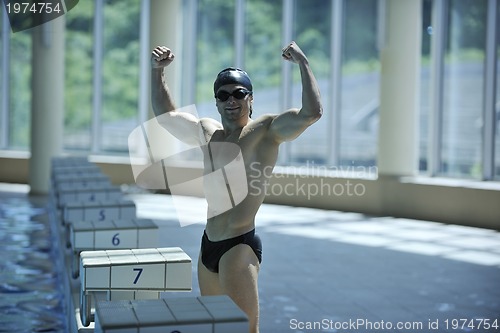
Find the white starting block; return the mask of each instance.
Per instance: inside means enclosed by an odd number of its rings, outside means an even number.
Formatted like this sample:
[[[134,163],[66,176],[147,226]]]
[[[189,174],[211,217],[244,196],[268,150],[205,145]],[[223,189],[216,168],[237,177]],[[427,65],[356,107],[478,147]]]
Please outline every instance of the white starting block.
[[[87,163],[75,166],[73,165],[66,165],[52,166],[51,170],[52,174],[52,178],[55,179],[56,175],[61,174],[76,174],[81,176],[83,175],[101,173],[101,169],[97,165],[87,162]]]
[[[92,300],[91,295],[95,292],[107,292],[107,300],[118,298],[132,299],[137,298],[137,292],[145,291],[151,293],[155,293],[158,299],[161,291],[192,291],[192,269],[191,258],[180,248],[174,247],[172,248],[155,248],[120,250],[86,251],[81,252],[80,257],[81,286],[80,293],[80,310],[81,320],[84,326],[88,326],[92,320],[91,307]],[[112,297],[113,293],[118,294],[118,297]]]
[[[62,223],[65,225],[71,222],[82,221],[100,221],[135,218],[136,214],[136,207],[134,202],[130,200],[100,200],[98,201],[70,202],[65,205],[63,209],[63,219]]]
[[[53,167],[72,166],[77,167],[83,165],[87,165],[91,164],[86,156],[60,156],[58,157],[53,157],[51,160],[51,164]]]
[[[51,189],[49,194],[50,196],[50,201],[54,204],[52,205],[57,205],[57,195],[60,191],[61,188],[75,187],[80,188],[89,188],[106,184],[111,187],[111,183],[108,176],[101,173],[96,173],[96,174],[80,176],[72,174],[63,174],[54,176],[52,179]]]
[[[54,175],[53,180],[53,186],[55,186],[57,191],[60,185],[64,183],[68,183],[79,184],[83,186],[92,186],[101,183],[110,183],[109,177],[105,175],[100,172],[97,172],[92,174],[80,175],[71,173],[67,174],[60,174]]]
[[[123,195],[123,194],[120,188],[107,183],[101,183],[89,186],[84,186],[79,184],[67,183],[63,183],[58,189],[56,196],[57,207],[61,209],[66,203],[78,201],[80,202],[87,201],[114,200],[120,199]]]
[[[121,332],[152,333],[178,332],[187,333],[247,333],[249,329],[247,315],[227,296],[200,296],[202,297],[164,299],[154,300],[110,301],[99,301],[96,305],[95,333],[112,333]]]
[[[73,278],[79,277],[80,251],[102,250],[113,249],[127,249],[154,248],[158,246],[159,238],[158,226],[151,219],[129,219],[127,220],[114,220],[97,222],[93,221],[83,221],[75,222],[70,224],[70,237],[69,242],[73,250],[72,271]]]

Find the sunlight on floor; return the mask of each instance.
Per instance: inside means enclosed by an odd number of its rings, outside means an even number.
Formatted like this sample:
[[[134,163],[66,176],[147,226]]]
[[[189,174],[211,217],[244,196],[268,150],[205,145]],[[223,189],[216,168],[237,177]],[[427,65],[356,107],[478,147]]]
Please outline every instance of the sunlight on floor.
[[[436,256],[475,264],[500,267],[500,232],[491,230],[432,222],[388,217],[370,217],[362,214],[265,204],[261,208],[256,219],[259,231],[334,241],[370,247],[380,247],[392,250],[430,256]],[[179,221],[179,215],[184,220],[188,219],[192,223],[203,223],[206,210],[206,204],[204,199],[191,197],[176,197],[175,206],[171,197],[167,195],[147,195],[141,194],[129,196],[136,202],[139,217],[161,220]]]

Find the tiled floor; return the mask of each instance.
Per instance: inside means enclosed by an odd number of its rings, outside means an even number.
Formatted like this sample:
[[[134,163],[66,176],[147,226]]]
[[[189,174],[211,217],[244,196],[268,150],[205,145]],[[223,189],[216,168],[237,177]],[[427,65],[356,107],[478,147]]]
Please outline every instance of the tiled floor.
[[[257,216],[257,232],[262,238],[264,251],[259,282],[261,310],[261,332],[483,332],[496,332],[499,328],[484,329],[486,322],[500,324],[500,233],[496,231],[437,223],[387,217],[379,218],[365,216],[360,214],[272,205],[264,205]],[[203,199],[179,197],[175,204],[168,195],[131,195],[137,204],[139,216],[155,219],[161,227],[161,246],[180,246],[196,261],[204,224],[192,224],[181,228],[178,220],[202,221],[204,209]],[[195,271],[193,293],[199,293]]]
[[[360,214],[272,205],[263,205],[257,217],[257,232],[262,238],[264,251],[259,282],[261,313],[261,333],[300,332],[499,332],[500,328],[485,329],[486,323],[500,325],[500,233],[495,231],[436,223],[386,217],[378,218],[365,216]],[[181,246],[196,262],[204,226],[198,222],[203,221],[205,206],[203,199],[178,197],[174,204],[170,195],[128,194],[137,204],[139,217],[153,218],[161,228],[160,246]],[[196,274],[196,265],[193,265],[193,292],[180,293],[175,296],[199,296]],[[184,221],[182,228],[178,220]]]

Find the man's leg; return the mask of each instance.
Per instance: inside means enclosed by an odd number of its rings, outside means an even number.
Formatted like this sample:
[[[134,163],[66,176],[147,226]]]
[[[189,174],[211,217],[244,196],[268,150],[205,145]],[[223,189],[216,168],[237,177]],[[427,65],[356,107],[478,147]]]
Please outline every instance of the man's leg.
[[[215,295],[219,295],[223,294],[222,290],[219,283],[219,274],[209,271],[203,264],[201,258],[201,252],[198,259],[198,281],[200,289],[201,295],[206,296]]]
[[[251,247],[245,244],[239,244],[227,251],[222,257],[219,263],[219,277],[220,285],[223,293],[228,295],[248,316],[250,327],[250,333],[259,333],[259,318],[258,283],[259,262]]]

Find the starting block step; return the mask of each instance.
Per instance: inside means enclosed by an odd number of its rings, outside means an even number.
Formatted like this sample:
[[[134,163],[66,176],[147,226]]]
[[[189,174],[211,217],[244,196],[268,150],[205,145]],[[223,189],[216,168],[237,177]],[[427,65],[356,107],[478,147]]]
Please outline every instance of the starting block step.
[[[126,249],[139,248],[156,247],[158,242],[158,227],[151,219],[126,219],[128,220],[92,221],[82,221],[71,223],[70,230],[70,236],[72,247],[74,251],[114,249]]]
[[[80,253],[80,269],[81,277],[80,300],[80,311],[82,322],[87,327],[91,321],[91,294],[95,292],[107,291],[109,298],[114,291],[148,291],[152,292],[171,291],[192,291],[192,264],[191,259],[181,248],[172,247],[170,248],[159,248],[116,250],[90,251],[84,251]],[[127,293],[134,296],[134,293]]]
[[[249,329],[247,316],[229,297],[225,296],[208,296],[151,300],[113,301],[100,301],[96,303],[95,324],[95,333],[135,332],[140,333],[180,332],[185,333],[247,333]]]
[[[79,184],[63,183],[58,189],[56,196],[57,196],[57,204],[58,208],[62,208],[62,206],[70,202],[94,201],[107,200],[116,200],[121,198],[124,195],[119,187],[106,183],[101,183],[88,186],[83,186]]]
[[[96,165],[88,162],[87,163],[75,166],[71,165],[66,165],[52,166],[51,170],[52,176],[52,178],[54,178],[59,174],[74,174],[81,175],[101,173],[102,172],[100,168]]]
[[[58,174],[54,175],[53,180],[55,187],[63,183],[74,183],[86,185],[90,186],[96,184],[100,182],[110,182],[109,177],[105,175],[101,171],[93,173],[81,175],[72,173],[66,174]]]
[[[96,222],[94,221],[85,221],[75,222],[70,224],[70,243],[73,251],[72,268],[72,276],[76,279],[79,275],[80,252],[87,250],[127,249],[153,248],[158,246],[159,238],[158,226],[151,219],[131,219],[129,220],[116,220]]]
[[[76,167],[84,165],[88,165],[92,163],[89,161],[87,156],[59,156],[57,157],[53,157],[51,160],[51,165],[54,167],[58,167],[65,166],[69,167],[73,166]]]
[[[80,221],[100,221],[135,218],[136,214],[136,207],[134,202],[129,200],[101,200],[97,201],[77,202],[68,202],[63,208],[63,224]]]

